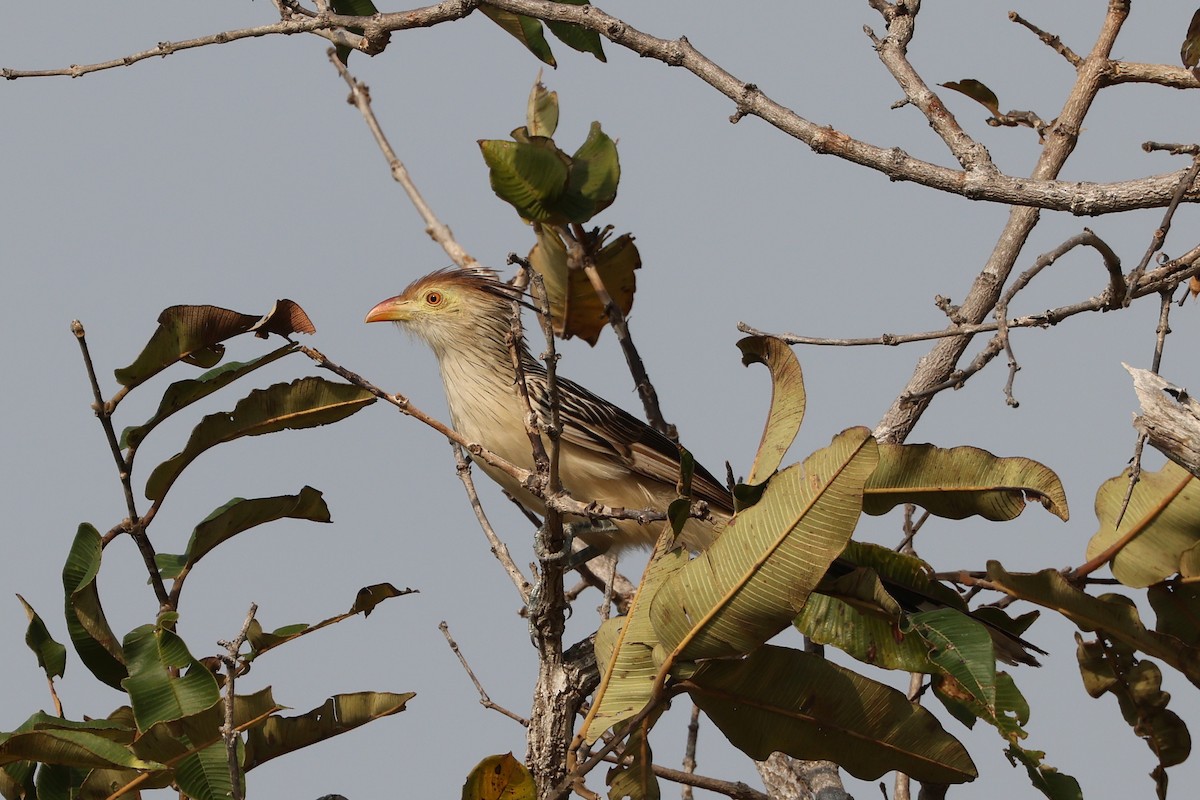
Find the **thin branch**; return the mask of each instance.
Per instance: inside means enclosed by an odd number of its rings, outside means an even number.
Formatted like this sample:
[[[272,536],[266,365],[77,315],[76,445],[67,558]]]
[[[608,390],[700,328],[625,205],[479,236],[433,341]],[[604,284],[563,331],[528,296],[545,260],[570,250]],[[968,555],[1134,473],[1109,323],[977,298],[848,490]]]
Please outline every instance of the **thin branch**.
[[[1079,215],[1097,215],[1135,209],[1166,206],[1179,179],[1179,172],[1108,184],[1053,180],[1050,173],[1019,178],[977,167],[970,170],[951,169],[913,158],[899,148],[885,148],[857,140],[840,131],[804,119],[751,84],[738,79],[700,53],[683,37],[675,41],[652,37],[591,5],[578,6],[544,0],[488,0],[487,5],[524,15],[581,26],[643,56],[686,69],[736,103],[734,121],[748,115],[757,116],[784,133],[805,142],[815,153],[831,154],[887,175],[892,181],[912,181],[941,191],[977,200],[1066,211]],[[370,54],[380,51],[391,31],[430,26],[464,18],[480,4],[480,0],[446,0],[438,4],[408,11],[357,17],[332,14],[219,33],[178,43],[165,42],[152,49],[102,63],[51,70],[0,69],[0,76],[9,79],[56,75],[74,77],[188,49],[254,37],[328,31],[340,27],[360,27],[366,34],[354,42],[338,42]],[[1188,70],[1152,65],[1126,65],[1106,59],[1123,17],[1123,5],[1111,12],[1097,41],[1103,58],[1081,62],[1081,72],[1095,88],[1133,80],[1152,80],[1159,84],[1193,88],[1198,85]],[[1200,193],[1190,192],[1186,198],[1190,202],[1200,201]],[[1071,126],[1069,136],[1075,136],[1079,128]]]
[[[1161,248],[1170,229],[1174,214],[1185,194],[1194,184],[1200,172],[1200,154],[1194,154],[1191,166],[1177,185],[1159,226],[1155,230],[1147,249],[1138,265],[1129,276],[1125,304],[1131,302],[1142,276],[1153,257]],[[1144,150],[1151,143],[1145,143]]]
[[[524,605],[528,605],[531,584],[513,560],[506,544],[499,538],[487,517],[477,493],[471,473],[470,463],[459,444],[453,443],[452,448],[456,463],[456,471],[479,523],[489,543],[493,554],[505,569],[517,590]]]
[[[907,59],[907,48],[913,36],[919,4],[912,4],[904,13],[896,13],[895,7],[889,7],[882,12],[887,23],[888,35],[882,39],[877,38],[869,28],[865,29],[872,41],[881,61],[893,76],[904,93],[908,103],[920,110],[933,130],[942,140],[958,162],[969,173],[998,173],[987,149],[964,131],[936,93],[932,91]]]
[[[1011,21],[1023,26],[1032,32],[1044,43],[1060,55],[1072,66],[1078,68],[1082,62],[1082,58],[1067,46],[1058,35],[1048,33],[1023,18],[1013,10],[1008,16]]]
[[[372,109],[369,88],[353,77],[332,48],[327,56],[350,89],[349,103],[358,108],[388,164],[392,177],[402,187],[424,222],[426,233],[440,245],[454,263],[463,269],[478,263],[456,240],[450,228],[439,220],[417,188],[403,163],[394,152]]]
[[[757,790],[742,782],[733,782],[709,777],[652,764],[651,769],[656,776],[683,785],[685,793],[691,786],[724,795],[734,800],[769,800],[769,795]],[[610,763],[620,763],[620,758],[610,755],[603,760]]]
[[[219,641],[218,644],[226,648],[226,654],[219,656],[225,670],[225,683],[223,695],[224,705],[224,722],[220,731],[225,742],[228,766],[231,783],[230,796],[233,800],[243,800],[242,771],[239,762],[238,754],[240,741],[235,723],[235,681],[237,676],[244,673],[247,662],[240,656],[240,651],[247,638],[249,629],[257,611],[257,605],[252,602],[237,638],[231,641]]]
[[[118,438],[112,423],[110,406],[104,402],[94,366],[87,343],[84,327],[78,319],[71,322],[71,329],[79,345],[93,394],[93,410],[102,427],[116,465],[129,516],[123,528],[132,538],[141,554],[160,607],[170,607],[170,599],[157,566],[155,550],[145,530],[149,517],[142,518],[138,516],[131,480],[130,467],[121,452]]]
[[[529,728],[529,720],[493,702],[481,683],[476,676],[461,651],[458,645],[449,632],[448,625],[443,619],[438,626],[452,651],[456,656],[472,682],[480,696],[479,702],[486,708],[496,711],[508,717],[524,727]]]
[[[683,768],[683,774],[694,777],[697,765],[696,756],[699,730],[700,708],[693,702],[691,710],[685,745],[685,750],[682,764]],[[692,800],[693,794],[691,790],[692,784],[685,784],[681,794],[682,800]]]

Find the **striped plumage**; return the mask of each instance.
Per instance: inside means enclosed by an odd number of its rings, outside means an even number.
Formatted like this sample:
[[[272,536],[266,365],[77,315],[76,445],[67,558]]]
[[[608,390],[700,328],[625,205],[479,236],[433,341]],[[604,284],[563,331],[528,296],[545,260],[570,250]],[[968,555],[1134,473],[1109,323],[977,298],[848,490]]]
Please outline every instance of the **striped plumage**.
[[[478,443],[520,467],[533,469],[531,446],[524,425],[526,409],[517,387],[508,342],[513,300],[521,296],[515,289],[499,281],[491,270],[438,270],[414,282],[401,294],[374,306],[366,321],[391,321],[430,344],[438,359],[453,426],[466,439]],[[675,445],[648,425],[572,381],[558,377],[561,427],[559,468],[562,485],[577,501],[598,501],[609,506],[663,511],[677,496],[676,485],[679,475],[679,452]],[[521,341],[519,351],[530,403],[544,421],[550,420],[546,370]],[[693,477],[692,497],[707,502],[718,521],[733,514],[730,493],[714,476],[698,464]],[[640,525],[636,521],[616,520],[617,532],[590,543],[609,548],[652,544],[661,530],[661,525]],[[505,473],[481,462],[479,467],[534,513],[543,513],[543,504]],[[691,520],[685,525],[681,541],[693,550],[708,546],[715,535],[714,522]]]
[[[526,406],[519,393],[508,342],[513,301],[522,298],[519,291],[497,279],[493,271],[447,269],[419,278],[401,294],[377,304],[366,316],[366,322],[390,321],[427,342],[437,355],[454,429],[470,442],[478,443],[517,466],[533,470],[533,457],[525,426]],[[680,454],[673,443],[643,422],[573,382],[558,377],[561,428],[560,481],[573,498],[586,503],[595,500],[609,506],[664,511],[676,497]],[[693,550],[706,548],[733,512],[732,496],[713,475],[697,463],[692,481],[692,497],[708,502],[713,520],[689,519],[680,540]],[[583,537],[591,544],[608,549],[652,545],[661,531],[661,524],[642,525],[630,520],[613,520],[618,532]],[[546,370],[521,341],[519,351],[530,403],[543,422],[550,418]],[[1038,664],[1029,650],[1045,652],[1023,640],[980,619],[989,628],[998,658],[1008,663]],[[543,514],[544,505],[506,473],[480,461],[480,467],[529,510]],[[939,606],[939,601],[911,588],[884,583],[902,607],[911,612]],[[840,557],[832,566],[827,579],[847,574],[856,566]]]

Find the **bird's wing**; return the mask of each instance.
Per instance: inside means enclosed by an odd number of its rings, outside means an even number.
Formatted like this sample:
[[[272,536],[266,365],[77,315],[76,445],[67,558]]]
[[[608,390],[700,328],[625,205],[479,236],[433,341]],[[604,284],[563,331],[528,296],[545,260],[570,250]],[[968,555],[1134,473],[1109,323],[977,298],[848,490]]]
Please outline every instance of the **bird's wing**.
[[[616,457],[632,472],[659,484],[673,486],[678,482],[680,470],[680,454],[676,445],[644,422],[569,380],[557,378],[562,425],[562,440],[575,446],[592,450],[607,457]],[[726,488],[707,469],[697,463],[693,472],[692,497],[706,502],[716,510],[731,514],[733,510],[732,498]],[[545,375],[542,369],[527,370],[527,384],[531,398],[548,420],[549,406]]]

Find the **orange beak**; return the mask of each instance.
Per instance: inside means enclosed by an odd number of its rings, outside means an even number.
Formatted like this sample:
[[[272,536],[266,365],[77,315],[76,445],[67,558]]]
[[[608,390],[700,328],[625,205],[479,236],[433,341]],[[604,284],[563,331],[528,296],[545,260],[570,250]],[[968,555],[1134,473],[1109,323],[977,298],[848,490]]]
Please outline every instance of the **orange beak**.
[[[374,306],[366,315],[365,322],[369,323],[373,322],[388,321],[396,322],[406,320],[408,316],[401,296],[396,296],[387,299]]]

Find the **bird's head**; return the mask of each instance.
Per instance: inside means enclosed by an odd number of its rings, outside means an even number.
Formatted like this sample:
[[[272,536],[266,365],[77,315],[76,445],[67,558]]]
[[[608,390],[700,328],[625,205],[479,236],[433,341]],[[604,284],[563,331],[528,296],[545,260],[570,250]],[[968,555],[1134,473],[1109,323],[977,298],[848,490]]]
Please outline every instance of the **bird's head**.
[[[509,327],[512,301],[520,298],[520,291],[500,281],[493,271],[481,268],[471,269],[450,268],[434,272],[413,282],[400,295],[384,300],[371,309],[366,316],[365,322],[390,321],[426,341],[439,354],[452,350],[462,350],[478,346],[480,337],[503,341]]]

